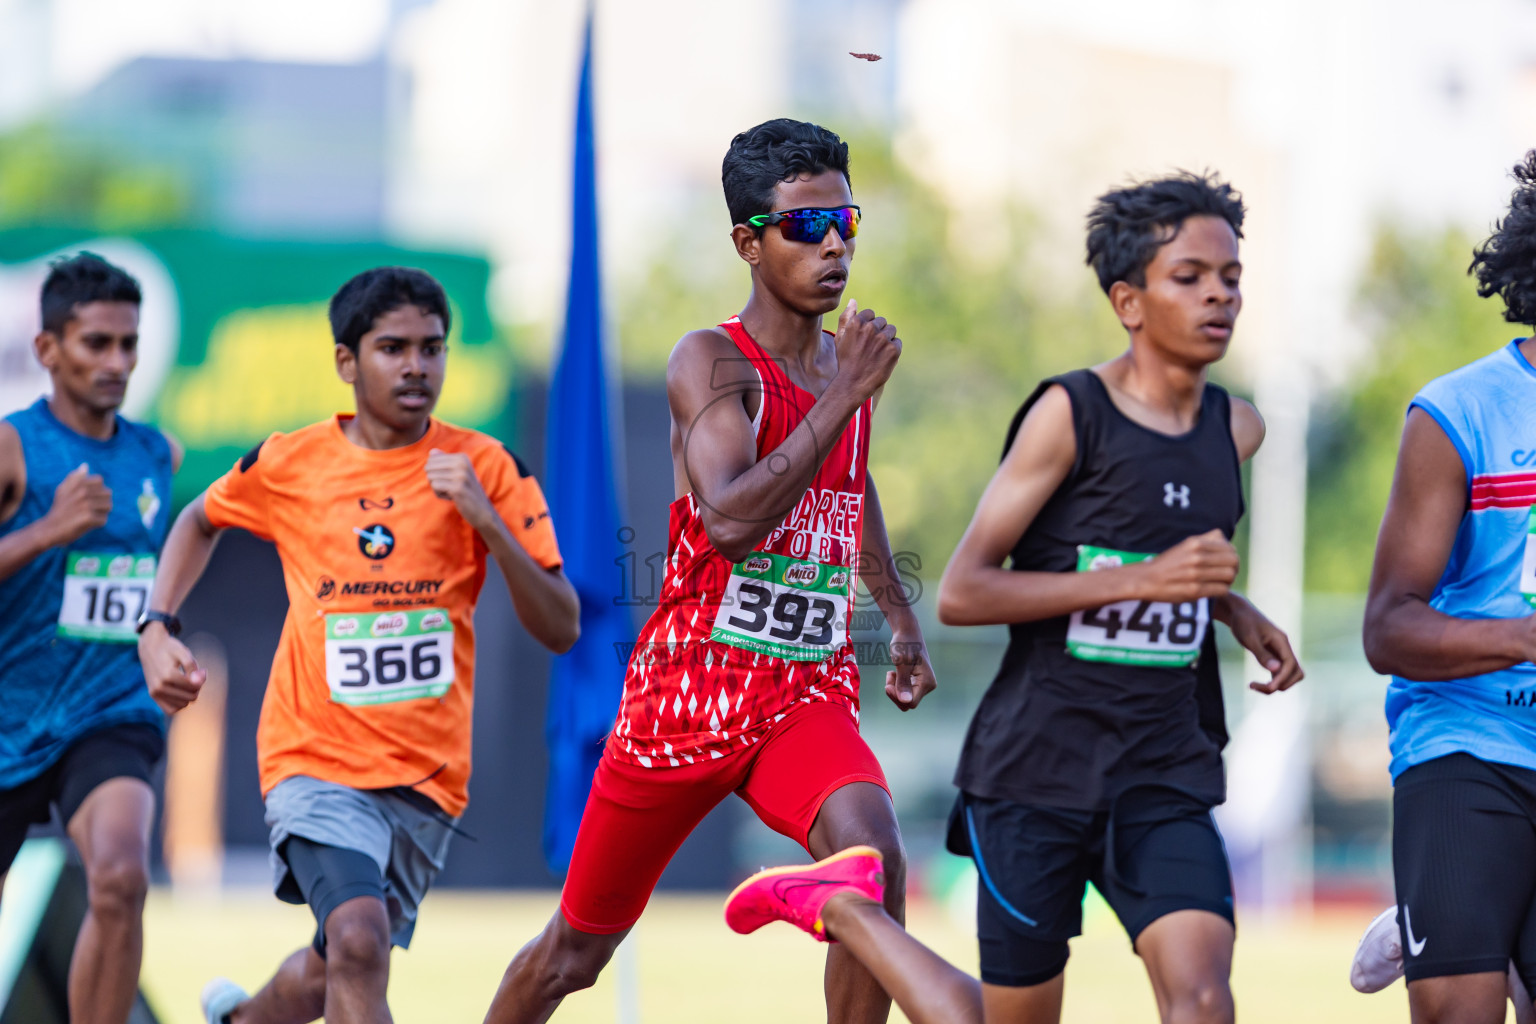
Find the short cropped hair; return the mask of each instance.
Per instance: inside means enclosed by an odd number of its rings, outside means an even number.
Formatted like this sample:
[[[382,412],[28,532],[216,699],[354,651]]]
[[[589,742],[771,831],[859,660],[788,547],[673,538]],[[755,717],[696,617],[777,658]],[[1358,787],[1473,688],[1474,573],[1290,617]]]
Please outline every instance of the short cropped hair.
[[[1512,175],[1516,182],[1507,215],[1495,223],[1493,234],[1475,249],[1468,272],[1476,275],[1479,296],[1486,298],[1498,294],[1505,303],[1504,317],[1509,322],[1524,325],[1536,325],[1536,150],[1532,150],[1513,168]]]
[[[803,175],[815,175],[830,170],[840,172],[851,185],[848,146],[837,134],[819,125],[785,118],[765,122],[735,136],[723,161],[722,182],[732,224],[744,224],[753,216],[772,212],[773,190],[779,183],[794,180]]]
[[[69,321],[75,317],[77,306],[99,301],[141,304],[142,296],[138,282],[125,271],[93,253],[83,251],[74,256],[53,261],[41,291],[41,320],[43,330],[61,335]]]
[[[335,342],[357,352],[362,337],[372,329],[378,318],[404,306],[413,305],[429,315],[436,315],[442,320],[445,336],[451,324],[448,300],[440,283],[424,271],[410,267],[387,266],[367,270],[348,280],[333,296],[329,305],[329,318]]]
[[[1161,247],[1174,239],[1186,219],[1206,215],[1224,218],[1239,239],[1246,210],[1239,192],[1210,172],[1201,175],[1180,170],[1172,175],[1140,182],[1102,194],[1095,202],[1087,219],[1087,264],[1092,267],[1106,295],[1114,283],[1120,280],[1139,288],[1146,285],[1145,271]]]

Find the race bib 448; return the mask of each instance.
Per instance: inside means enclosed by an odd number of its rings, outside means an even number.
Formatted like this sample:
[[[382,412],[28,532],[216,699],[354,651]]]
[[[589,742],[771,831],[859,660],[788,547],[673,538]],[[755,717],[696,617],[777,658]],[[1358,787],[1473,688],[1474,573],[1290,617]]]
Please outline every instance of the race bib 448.
[[[81,640],[133,643],[137,640],[136,628],[138,619],[147,608],[155,577],[156,557],[146,554],[68,552],[62,599],[57,622],[56,635]]]
[[[326,675],[332,702],[350,705],[368,705],[445,695],[454,681],[453,626],[445,609],[429,608],[410,611],[327,615],[325,649]]]
[[[820,662],[846,643],[848,607],[853,575],[849,568],[793,559],[783,555],[755,552],[741,563],[734,565],[711,632],[711,640],[790,660]]]
[[[1168,602],[1129,600],[1075,612],[1070,617],[1066,646],[1069,653],[1080,660],[1154,667],[1185,667],[1197,660],[1209,619],[1208,601],[1203,598],[1196,601]],[[1153,556],[1082,545],[1079,549],[1078,571],[1091,571],[1149,560]]]

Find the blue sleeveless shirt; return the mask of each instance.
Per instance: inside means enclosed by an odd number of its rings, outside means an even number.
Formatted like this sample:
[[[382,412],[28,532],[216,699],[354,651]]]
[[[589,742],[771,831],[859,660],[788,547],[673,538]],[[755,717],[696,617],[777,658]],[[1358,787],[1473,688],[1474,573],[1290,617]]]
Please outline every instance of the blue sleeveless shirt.
[[[0,789],[12,788],[44,772],[79,738],[109,726],[138,722],[164,729],[164,717],[148,694],[132,629],[150,573],[169,526],[172,461],[169,443],[160,431],[117,416],[114,436],[106,442],[86,437],[65,426],[52,413],[45,398],[5,418],[19,433],[26,466],[26,489],[17,514],[0,526],[2,537],[45,517],[52,504],[55,490],[67,474],[82,464],[102,478],[114,498],[107,522],[62,548],[50,548],[0,584]]]
[[[1431,607],[1447,615],[1464,619],[1517,618],[1536,613],[1536,369],[1524,358],[1517,341],[1430,383],[1410,403],[1433,417],[1454,444],[1467,471],[1468,501],[1446,569],[1430,600]],[[1388,686],[1385,710],[1391,733],[1391,772],[1394,779],[1410,766],[1461,751],[1484,760],[1536,769],[1536,665],[1528,662],[1493,673],[1450,681],[1422,682],[1394,676]]]

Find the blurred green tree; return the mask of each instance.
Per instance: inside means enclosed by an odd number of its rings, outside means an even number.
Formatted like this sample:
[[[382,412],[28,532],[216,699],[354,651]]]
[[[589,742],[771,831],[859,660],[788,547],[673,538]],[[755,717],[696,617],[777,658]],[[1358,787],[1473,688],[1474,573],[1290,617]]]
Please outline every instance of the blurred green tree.
[[[187,223],[192,207],[190,189],[180,176],[169,168],[128,162],[85,141],[68,139],[47,124],[34,124],[0,135],[0,229],[39,225],[79,226],[101,231],[131,231]]]
[[[1459,230],[1417,235],[1389,225],[1378,230],[1360,292],[1360,309],[1372,341],[1372,358],[1347,394],[1315,417],[1310,445],[1306,586],[1312,592],[1361,593],[1367,588],[1377,533],[1390,488],[1400,436],[1409,400],[1427,381],[1478,358],[1526,332],[1502,320],[1503,303],[1479,298],[1466,272],[1474,241]]]

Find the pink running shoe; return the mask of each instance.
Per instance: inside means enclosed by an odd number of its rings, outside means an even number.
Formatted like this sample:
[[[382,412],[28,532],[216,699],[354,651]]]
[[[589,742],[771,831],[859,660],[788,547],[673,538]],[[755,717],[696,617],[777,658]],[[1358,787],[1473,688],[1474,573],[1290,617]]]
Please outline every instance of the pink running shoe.
[[[880,852],[869,846],[853,846],[813,864],[766,869],[750,877],[735,889],[727,899],[724,911],[727,924],[738,933],[749,933],[776,919],[794,924],[820,941],[836,941],[827,937],[820,913],[828,899],[839,892],[850,891],[880,903],[884,895],[883,859]]]

